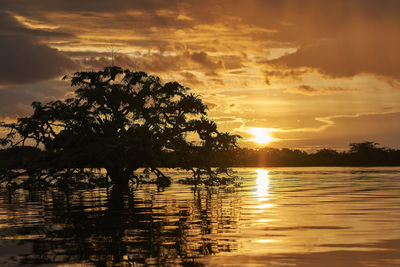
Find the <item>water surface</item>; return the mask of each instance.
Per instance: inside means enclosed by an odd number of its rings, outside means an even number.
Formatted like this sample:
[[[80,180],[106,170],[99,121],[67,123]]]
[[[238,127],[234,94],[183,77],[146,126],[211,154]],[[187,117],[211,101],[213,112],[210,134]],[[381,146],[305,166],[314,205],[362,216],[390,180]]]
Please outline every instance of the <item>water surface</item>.
[[[194,188],[188,185],[173,184],[161,192],[154,185],[143,185],[130,196],[123,197],[105,189],[77,191],[70,195],[60,192],[21,191],[11,196],[2,191],[0,202],[0,265],[22,265],[71,266],[75,264],[93,266],[146,266],[150,265],[261,266],[400,266],[400,168],[242,168],[236,170],[244,183],[238,188]],[[186,174],[171,169],[168,173],[176,179],[181,178]]]

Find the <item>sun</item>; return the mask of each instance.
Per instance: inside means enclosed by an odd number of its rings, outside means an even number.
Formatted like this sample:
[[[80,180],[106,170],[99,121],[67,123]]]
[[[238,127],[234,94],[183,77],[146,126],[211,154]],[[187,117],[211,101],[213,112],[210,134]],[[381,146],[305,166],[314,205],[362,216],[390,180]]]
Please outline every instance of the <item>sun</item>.
[[[275,129],[250,127],[247,132],[251,134],[255,137],[249,140],[259,144],[267,144],[271,142],[272,141],[277,140],[271,136],[269,133]]]

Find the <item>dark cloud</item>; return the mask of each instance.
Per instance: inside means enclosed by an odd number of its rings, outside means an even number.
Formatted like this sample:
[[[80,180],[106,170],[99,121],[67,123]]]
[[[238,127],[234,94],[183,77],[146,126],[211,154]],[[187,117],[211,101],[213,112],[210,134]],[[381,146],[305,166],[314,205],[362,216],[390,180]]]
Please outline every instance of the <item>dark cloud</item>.
[[[215,2],[210,0],[173,1],[151,0],[147,1],[133,0],[119,0],[113,1],[91,0],[84,1],[70,0],[37,0],[34,5],[29,0],[18,0],[12,1],[0,0],[0,6],[5,10],[47,21],[53,21],[65,26],[76,33],[81,32],[89,34],[103,29],[106,36],[108,32],[129,31],[147,37],[131,41],[121,40],[125,45],[136,45],[148,48],[158,47],[161,53],[167,48],[173,50],[170,43],[162,38],[157,34],[174,34],[177,29],[192,31],[196,26],[218,24],[225,25],[230,28],[232,36],[239,37],[245,35],[252,37],[257,42],[266,47],[283,46],[300,47],[296,53],[284,56],[269,63],[275,65],[284,65],[290,68],[307,67],[315,68],[332,77],[349,77],[364,73],[372,73],[378,75],[399,78],[400,68],[400,53],[396,52],[400,42],[400,2],[396,0],[343,0],[331,1],[309,0],[260,0],[232,1],[224,0]],[[191,43],[189,48],[194,52],[188,56],[197,64],[211,66],[210,75],[216,75],[215,69],[228,68],[241,68],[241,63],[226,59],[212,60],[204,49],[205,44],[201,45]],[[228,50],[231,45],[213,37],[213,40],[208,40],[208,52],[215,45],[225,45]],[[249,28],[248,32],[238,26]],[[262,30],[252,32],[255,27]],[[161,69],[158,65],[153,69]],[[57,13],[63,15],[57,18]],[[267,77],[267,84],[271,80]],[[47,33],[42,31],[43,36]]]
[[[300,85],[300,86],[288,89],[287,92],[293,93],[297,93],[311,96],[318,95],[333,94],[343,92],[353,91],[354,90],[337,87],[324,87],[320,88],[314,87],[307,85]]]
[[[183,82],[193,86],[200,86],[204,85],[204,82],[200,81],[196,75],[190,72],[186,71],[182,72],[179,74],[184,77],[184,81]]]
[[[314,68],[331,77],[351,77],[365,73],[389,77],[393,79],[400,79],[400,55],[397,50],[400,45],[400,1],[357,0],[335,1],[326,1],[307,0],[303,1],[276,1],[280,3],[274,5],[267,1],[263,4],[270,7],[268,14],[268,22],[276,28],[276,33],[264,37],[281,42],[288,42],[300,48],[294,53],[286,55],[277,59],[268,62],[275,67],[285,67],[293,69],[304,67]],[[262,22],[257,20],[258,16],[254,16],[253,22],[262,26]]]
[[[239,69],[243,67],[244,67],[243,60],[244,57],[235,56],[229,55],[224,55],[226,56],[222,56],[222,58],[223,64],[225,69],[230,70]]]
[[[142,54],[137,56],[130,56],[120,53],[114,53],[114,63],[119,66],[126,68],[142,70],[152,73],[164,73],[169,72],[182,71],[182,74],[186,79],[191,80],[192,84],[198,84],[202,83],[191,73],[186,71],[188,69],[193,69],[193,64],[196,64],[199,70],[210,76],[218,76],[218,71],[222,70],[224,67],[223,61],[217,57],[211,57],[205,52],[187,51],[183,51],[175,55],[166,55],[159,52]],[[89,51],[87,52],[69,53],[67,54],[73,57],[77,57],[80,64],[86,68],[93,69],[102,68],[111,64],[111,52],[103,53],[97,53]]]
[[[216,84],[221,85],[219,86],[224,86],[225,84],[223,80],[224,79],[217,78],[213,78],[210,80]]]
[[[209,110],[216,109],[214,108],[218,107],[218,105],[213,103],[208,102],[204,102],[204,103],[207,107]]]
[[[186,54],[193,62],[198,64],[205,70],[207,75],[213,76],[217,75],[217,71],[221,69],[223,69],[223,64],[222,60],[216,59],[214,59],[207,54],[206,52],[202,51],[198,52],[194,52],[190,53],[190,52],[186,53]]]
[[[33,29],[27,28],[22,25],[13,17],[11,13],[0,11],[0,25],[3,25],[0,29],[0,35],[11,36],[24,36],[24,37],[36,40],[52,40],[69,39],[73,37],[73,35],[69,33],[61,31],[50,30],[40,29]]]
[[[189,66],[187,58],[182,56],[168,55],[163,55],[159,53],[155,53],[153,54],[147,54],[142,56],[138,58],[141,68],[146,71],[153,73],[158,73],[172,71],[180,71],[185,69]]]
[[[183,55],[164,55],[160,53],[148,53],[135,57],[134,57],[119,53],[114,54],[114,60],[115,64],[124,68],[129,68],[134,71],[135,65],[138,70],[142,70],[151,73],[162,73],[178,71],[184,70],[190,67],[190,60],[187,56]],[[84,53],[79,56],[82,58],[80,61],[85,68],[93,69],[97,69],[102,68],[105,66],[111,65],[111,52],[103,53],[94,53],[88,52],[88,56],[85,56]]]
[[[28,83],[43,80],[50,79],[66,73],[70,69],[76,68],[76,64],[57,50],[40,43],[37,40],[41,37],[46,37],[59,38],[65,35],[58,33],[52,33],[40,30],[35,30],[25,29],[14,19],[8,14],[4,12],[0,12],[0,21],[2,24],[2,29],[0,32],[0,85]]]
[[[48,102],[57,99],[63,98],[73,90],[65,81],[47,81],[43,82],[39,82],[35,84],[13,85],[0,88],[0,120],[6,117],[10,117],[10,118],[26,116],[32,112],[31,104],[33,101]]]
[[[289,78],[291,79],[300,80],[302,75],[306,75],[304,74],[311,72],[308,70],[294,70],[280,69],[277,69],[273,70],[269,70],[265,72],[265,81],[267,85],[271,85],[271,79],[285,79]]]
[[[306,85],[302,85],[296,88],[299,89],[297,90],[304,92],[315,92],[318,90],[310,86]]]
[[[130,57],[124,54],[117,53],[111,54],[111,52],[103,53],[97,53],[88,51],[87,53],[81,52],[76,54],[79,55],[76,60],[84,69],[93,70],[102,69],[107,66],[111,66],[113,64],[121,67],[130,69],[134,71],[136,67],[138,71],[142,68],[141,64],[132,57]]]
[[[50,79],[66,73],[72,69],[76,69],[77,65],[57,50],[46,46],[45,45],[33,43],[31,39],[22,37],[0,35],[0,57],[1,61],[0,68],[0,84],[14,84],[29,83],[41,80]]]
[[[45,12],[53,11],[66,12],[89,12],[89,14],[92,12],[112,12],[124,10],[150,10],[158,8],[163,8],[174,7],[179,1],[172,0],[167,2],[162,0],[149,0],[145,1],[135,0],[115,0],[111,1],[103,0],[87,0],[83,1],[77,0],[36,0],[34,6],[30,0],[16,0],[12,1],[4,0],[0,0],[0,6],[13,10],[17,10],[27,12],[32,12],[32,13],[40,11]]]
[[[292,54],[284,56],[278,59],[269,62],[273,65],[282,66],[292,68],[309,67],[318,69],[321,72],[332,77],[351,77],[357,75],[366,73],[384,76],[390,76],[400,80],[400,54],[398,50],[400,43],[400,30],[388,29],[386,34],[375,32],[370,33],[364,29],[353,33],[357,36],[357,39],[349,36],[334,40],[321,41],[319,43],[302,46],[298,51]]]

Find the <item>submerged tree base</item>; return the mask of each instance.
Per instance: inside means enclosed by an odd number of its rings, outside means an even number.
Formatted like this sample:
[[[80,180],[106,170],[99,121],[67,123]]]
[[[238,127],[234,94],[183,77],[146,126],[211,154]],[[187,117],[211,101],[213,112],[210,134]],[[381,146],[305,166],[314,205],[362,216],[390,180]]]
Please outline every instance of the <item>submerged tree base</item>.
[[[134,189],[143,184],[153,184],[160,188],[164,188],[171,185],[172,179],[156,168],[146,168],[141,171],[134,172],[129,176],[111,176],[110,173],[103,169],[79,169],[46,169],[32,170],[10,169],[4,169],[0,170],[0,186],[4,187],[12,191],[19,189],[31,189],[44,190],[52,188],[57,188],[62,191],[71,192],[75,190],[81,190],[97,188],[118,188],[118,192]],[[192,176],[177,181],[178,183],[198,186],[202,185],[207,186],[223,186],[232,185],[237,186],[241,184],[240,180],[231,169],[223,168],[217,168],[213,169],[209,168],[207,169],[192,169]]]
[[[216,169],[208,168],[191,168],[192,173],[192,177],[189,177],[184,179],[180,179],[178,182],[182,184],[188,184],[198,186],[196,185],[215,186],[220,186],[233,185],[237,186],[241,184],[239,180],[239,177],[234,175],[236,173],[232,169],[228,168],[214,168]],[[225,174],[224,178],[220,176],[221,174]]]

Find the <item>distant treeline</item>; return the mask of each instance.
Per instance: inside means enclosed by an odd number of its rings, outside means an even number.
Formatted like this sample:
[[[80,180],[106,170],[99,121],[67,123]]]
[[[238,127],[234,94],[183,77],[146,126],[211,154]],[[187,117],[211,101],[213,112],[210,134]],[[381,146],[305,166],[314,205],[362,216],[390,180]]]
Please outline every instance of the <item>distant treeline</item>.
[[[360,143],[350,143],[348,151],[340,152],[328,148],[309,153],[301,150],[284,148],[280,149],[267,147],[260,149],[238,148],[212,155],[214,166],[220,166],[219,162],[223,162],[233,167],[246,167],[311,166],[400,166],[400,150],[383,147],[380,147],[378,143],[367,141]],[[33,147],[17,147],[13,148],[0,150],[0,168],[23,168],[30,166],[46,165],[46,158],[52,157],[52,154]],[[167,152],[164,156],[169,159],[165,161],[167,165],[158,167],[177,167],[174,162],[175,155]],[[87,166],[91,168],[97,166]]]
[[[279,149],[266,147],[258,150],[245,148],[238,148],[231,152],[234,166],[252,167],[283,166],[400,166],[400,150],[383,147],[379,147],[378,143],[368,141],[360,143],[350,143],[348,151],[340,152],[328,148],[319,150],[313,153],[308,153],[302,150],[285,148]]]

